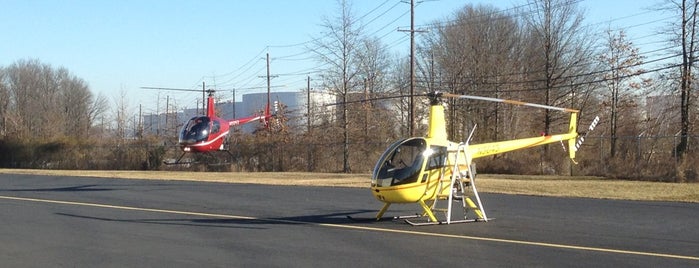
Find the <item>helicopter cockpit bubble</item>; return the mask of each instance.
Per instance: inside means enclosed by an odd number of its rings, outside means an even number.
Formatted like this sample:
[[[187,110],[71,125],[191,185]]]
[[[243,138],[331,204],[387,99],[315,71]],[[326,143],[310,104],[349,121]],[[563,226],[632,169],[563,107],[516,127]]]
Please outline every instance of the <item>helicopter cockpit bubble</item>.
[[[182,128],[179,137],[179,144],[192,144],[203,141],[206,141],[211,131],[211,121],[209,117],[203,116],[198,116],[190,119]]]
[[[397,141],[386,150],[377,163],[372,176],[372,186],[379,187],[385,187],[416,182],[424,164],[425,160],[430,155],[424,155],[429,151],[425,138],[411,138]]]

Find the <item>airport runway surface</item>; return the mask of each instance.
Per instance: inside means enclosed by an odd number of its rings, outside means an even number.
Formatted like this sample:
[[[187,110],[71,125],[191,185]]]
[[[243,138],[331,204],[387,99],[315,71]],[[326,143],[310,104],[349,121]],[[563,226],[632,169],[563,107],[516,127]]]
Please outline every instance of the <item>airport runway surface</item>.
[[[487,194],[481,194],[488,216],[497,219],[487,222],[415,227],[400,221],[360,222],[346,218],[371,218],[382,205],[372,197],[368,189],[352,188],[281,186],[172,181],[133,180],[23,175],[0,175],[0,265],[7,267],[235,267],[372,267],[469,265],[479,267],[601,267],[699,267],[699,203],[645,202]],[[392,206],[386,216],[406,215],[419,212],[417,204]]]

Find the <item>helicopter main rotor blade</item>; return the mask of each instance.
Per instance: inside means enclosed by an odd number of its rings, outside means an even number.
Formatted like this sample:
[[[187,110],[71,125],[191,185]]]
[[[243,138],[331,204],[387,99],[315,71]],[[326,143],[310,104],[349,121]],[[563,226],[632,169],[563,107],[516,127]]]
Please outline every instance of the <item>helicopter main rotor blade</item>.
[[[202,90],[200,89],[193,89],[175,88],[156,87],[139,87],[142,89],[148,89],[161,90],[178,91],[197,92],[202,92]],[[206,90],[209,91],[214,91],[212,90]]]
[[[407,94],[409,95],[400,95],[388,96],[376,97],[365,99],[361,99],[342,102],[339,102],[331,103],[323,105],[324,106],[333,106],[349,104],[361,103],[385,100],[403,98],[412,97],[410,96],[418,97],[429,96],[429,94],[415,94],[411,95]]]
[[[442,93],[442,96],[447,97],[463,99],[467,99],[487,101],[504,103],[509,104],[525,106],[560,111],[574,113],[579,112],[579,110],[574,109],[557,107],[553,106],[524,102],[520,101],[503,99],[487,97],[478,96],[470,95],[460,95],[448,93]]]
[[[173,91],[177,91],[196,92],[200,92],[203,90],[199,89],[192,89],[178,88],[156,87],[139,87],[142,89],[166,90]],[[268,88],[265,86],[260,86],[258,87],[247,87],[241,88],[225,89],[223,89],[228,91],[233,90],[240,90],[257,89],[261,89]],[[277,88],[286,87],[286,85],[277,85],[273,86],[270,86],[270,88]],[[217,90],[212,89],[208,89],[207,92],[214,92]]]

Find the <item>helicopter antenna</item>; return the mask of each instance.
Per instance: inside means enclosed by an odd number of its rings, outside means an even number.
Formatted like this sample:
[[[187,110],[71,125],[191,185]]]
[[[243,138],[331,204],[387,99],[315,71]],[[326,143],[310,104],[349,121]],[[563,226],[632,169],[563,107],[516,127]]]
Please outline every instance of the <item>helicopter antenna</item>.
[[[477,125],[476,123],[471,131],[466,141],[466,144],[470,144],[471,138],[472,140],[473,135],[475,132]]]

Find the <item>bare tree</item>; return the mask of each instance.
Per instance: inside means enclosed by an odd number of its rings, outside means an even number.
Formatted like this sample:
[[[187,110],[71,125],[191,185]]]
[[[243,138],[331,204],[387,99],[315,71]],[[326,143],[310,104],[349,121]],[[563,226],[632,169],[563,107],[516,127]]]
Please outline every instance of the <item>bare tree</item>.
[[[89,104],[92,95],[84,81],[70,74],[66,68],[54,68],[49,65],[41,63],[37,60],[20,60],[4,70],[5,79],[2,79],[2,96],[4,128],[19,133],[31,133],[31,137],[51,140],[59,136],[70,136],[74,134],[80,135],[85,133],[75,133],[75,124],[81,124],[87,120],[82,120],[86,114],[85,106]],[[85,126],[78,129],[86,129]]]
[[[409,59],[405,58],[397,57],[392,59],[392,67],[390,71],[391,76],[390,80],[391,94],[398,96],[407,96],[410,92],[409,88],[410,78]],[[391,110],[396,111],[394,117],[396,122],[402,122],[397,125],[395,130],[397,131],[399,136],[405,136],[410,135],[409,122],[409,116],[410,106],[409,99],[400,97],[391,107]],[[416,119],[417,121],[421,121],[420,119]]]
[[[92,95],[85,81],[73,75],[65,68],[55,68],[36,60],[19,60],[7,67],[0,69],[0,118],[3,143],[14,151],[10,152],[12,165],[31,167],[62,167],[77,166],[76,159],[85,154],[77,152],[80,146],[88,140],[88,130],[92,123],[89,117],[89,108],[93,103]],[[105,109],[102,102],[101,109]]]
[[[7,85],[5,80],[6,74],[5,68],[0,67],[0,136],[5,137],[7,134],[7,129],[8,114],[10,110],[11,97],[10,92]]]
[[[359,68],[360,76],[367,80],[367,89],[370,94],[385,92],[388,88],[388,73],[390,69],[391,59],[390,55],[386,52],[390,51],[386,46],[382,44],[380,39],[368,37],[361,40],[361,46],[358,52]]]
[[[119,98],[114,100],[115,102],[115,109],[113,110],[114,124],[114,134],[117,140],[118,144],[124,143],[123,142],[126,138],[127,132],[129,119],[131,118],[131,114],[129,112],[130,109],[127,100],[126,93],[122,90]]]
[[[575,84],[575,78],[590,71],[593,43],[594,39],[585,30],[582,24],[583,20],[583,13],[577,7],[577,1],[571,0],[530,0],[530,11],[532,15],[524,18],[528,25],[530,40],[528,56],[531,61],[527,66],[531,67],[527,71],[532,92],[543,92],[543,98],[535,101],[554,106],[566,105],[570,103],[573,87],[569,86]],[[554,119],[551,110],[545,110],[544,123],[544,132],[549,134]]]
[[[89,122],[88,126],[88,131],[94,127],[98,119],[104,117],[107,112],[108,112],[109,108],[108,99],[104,95],[100,93],[92,99],[89,104],[87,118]],[[93,133],[88,133],[89,135]]]
[[[341,125],[343,140],[343,172],[350,172],[349,156],[348,107],[346,103],[351,92],[356,91],[361,85],[360,69],[358,67],[358,55],[361,43],[361,31],[362,27],[353,13],[350,2],[344,0],[339,0],[339,14],[333,18],[324,18],[322,26],[325,30],[321,32],[321,36],[314,40],[314,47],[309,48],[316,56],[320,62],[328,67],[322,75],[322,80],[326,88],[335,92],[340,96],[341,108],[342,112],[341,117]]]
[[[26,138],[30,137],[32,120],[31,114],[32,106],[34,102],[33,96],[38,95],[34,92],[37,87],[36,78],[39,74],[35,64],[31,64],[26,61],[18,61],[6,68],[6,86],[9,90],[9,94],[11,99],[7,115],[9,131],[15,133],[14,137],[27,139]]]
[[[91,122],[89,115],[89,111],[92,100],[92,94],[89,90],[87,84],[84,80],[74,77],[70,77],[65,69],[60,69],[59,75],[57,76],[60,89],[60,95],[58,104],[63,111],[64,122],[63,128],[66,133],[71,133],[78,136],[87,137]]]
[[[359,76],[363,78],[362,87],[363,92],[361,98],[368,100],[362,103],[361,114],[362,119],[356,121],[363,122],[360,127],[363,131],[362,135],[368,142],[369,138],[376,140],[388,139],[387,135],[393,137],[393,132],[394,120],[387,120],[392,117],[384,108],[388,102],[394,101],[393,99],[387,100],[372,100],[378,98],[385,97],[387,93],[395,94],[395,92],[390,92],[389,75],[391,68],[392,59],[389,53],[389,49],[383,45],[379,38],[366,38],[362,40],[362,44],[358,54],[359,66]],[[386,122],[383,125],[377,122]],[[370,127],[372,134],[369,134]]]
[[[483,5],[475,6],[468,5],[455,14],[455,18],[447,22],[435,24],[434,30],[426,38],[422,45],[420,66],[421,82],[428,88],[446,88],[451,92],[463,94],[474,94],[502,98],[507,97],[509,91],[516,89],[522,56],[521,45],[522,40],[521,27],[514,17],[492,6]],[[464,138],[467,134],[460,131],[475,124],[486,127],[478,135],[495,141],[503,136],[504,122],[503,118],[511,117],[504,113],[505,109],[497,104],[484,104],[479,102],[451,101],[449,105],[450,137],[457,139]]]
[[[627,38],[625,31],[621,30],[617,31],[608,30],[605,42],[605,50],[599,57],[603,67],[607,70],[603,75],[603,80],[609,90],[609,97],[607,103],[611,106],[610,127],[610,158],[615,156],[617,147],[616,143],[618,138],[617,133],[619,127],[618,123],[620,115],[620,109],[627,108],[634,106],[640,96],[638,92],[642,87],[651,81],[639,77],[644,71],[641,66],[643,63],[643,58],[639,53],[639,49],[632,44]]]
[[[669,33],[672,41],[680,46],[681,50],[680,54],[681,58],[679,82],[680,100],[680,140],[675,149],[677,154],[684,158],[689,150],[690,147],[688,138],[691,127],[691,117],[690,113],[692,104],[692,95],[691,93],[694,80],[693,70],[696,54],[697,30],[697,20],[699,1],[695,0],[667,0],[665,5],[660,8],[663,10],[678,14],[679,21],[671,24]]]

